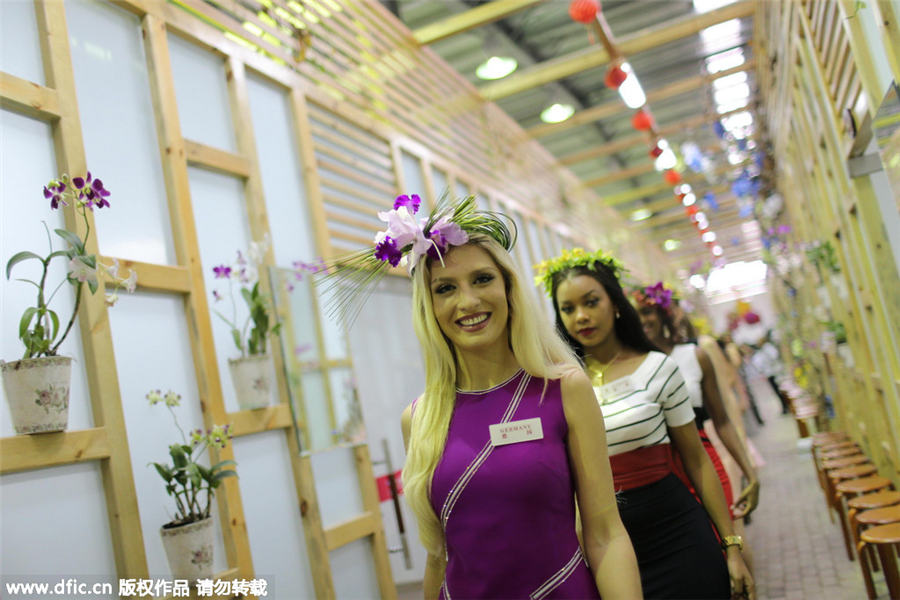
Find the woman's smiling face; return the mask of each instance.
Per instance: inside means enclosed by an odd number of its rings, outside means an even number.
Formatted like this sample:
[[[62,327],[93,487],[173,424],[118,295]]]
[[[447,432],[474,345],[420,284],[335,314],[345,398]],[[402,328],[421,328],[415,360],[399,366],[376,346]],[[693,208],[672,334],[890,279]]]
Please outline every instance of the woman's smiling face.
[[[477,245],[467,244],[453,248],[443,256],[444,265],[437,261],[432,261],[431,268],[430,290],[435,316],[442,331],[458,351],[482,352],[495,347],[499,350],[508,348],[508,330],[509,310],[504,277],[489,253]]]
[[[577,275],[559,283],[556,293],[556,301],[562,322],[570,336],[588,350],[599,345],[607,340],[611,334],[614,335],[615,307],[606,291],[597,279],[588,275]]]

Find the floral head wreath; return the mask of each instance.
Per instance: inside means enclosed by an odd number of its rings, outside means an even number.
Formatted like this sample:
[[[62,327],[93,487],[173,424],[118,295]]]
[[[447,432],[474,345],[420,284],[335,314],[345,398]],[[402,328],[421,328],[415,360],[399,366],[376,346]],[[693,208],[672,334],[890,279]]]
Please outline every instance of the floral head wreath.
[[[543,287],[548,296],[552,296],[552,283],[553,277],[556,273],[578,267],[586,267],[592,270],[596,270],[596,264],[601,264],[610,270],[617,279],[626,270],[623,264],[612,256],[600,250],[590,253],[581,248],[574,248],[570,250],[564,250],[560,256],[542,262],[534,266],[538,274],[535,278],[535,285]]]
[[[652,286],[637,289],[632,292],[632,295],[639,306],[651,306],[658,307],[668,313],[672,309],[675,297],[672,289],[664,286],[663,282],[660,281]]]
[[[429,216],[416,218],[422,200],[417,194],[397,196],[391,210],[378,212],[379,219],[387,224],[387,229],[376,234],[373,247],[361,250],[332,262],[319,278],[326,283],[323,291],[328,297],[329,313],[352,321],[377,282],[387,273],[390,267],[406,267],[411,274],[424,256],[443,263],[443,258],[452,246],[465,245],[473,235],[484,235],[492,238],[509,252],[516,241],[516,225],[502,214],[479,210],[474,195],[451,202],[445,193]]]

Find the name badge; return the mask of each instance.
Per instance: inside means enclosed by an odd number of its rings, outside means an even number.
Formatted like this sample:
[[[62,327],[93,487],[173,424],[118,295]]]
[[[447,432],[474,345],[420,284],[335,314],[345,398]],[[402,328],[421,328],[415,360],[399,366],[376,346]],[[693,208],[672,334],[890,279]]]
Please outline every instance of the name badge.
[[[522,420],[490,425],[489,428],[492,446],[498,446],[535,440],[542,439],[543,435],[541,420],[540,417]]]
[[[627,394],[633,391],[634,387],[630,376],[626,376],[604,385],[597,390],[598,399],[603,403],[613,401],[617,398]]]

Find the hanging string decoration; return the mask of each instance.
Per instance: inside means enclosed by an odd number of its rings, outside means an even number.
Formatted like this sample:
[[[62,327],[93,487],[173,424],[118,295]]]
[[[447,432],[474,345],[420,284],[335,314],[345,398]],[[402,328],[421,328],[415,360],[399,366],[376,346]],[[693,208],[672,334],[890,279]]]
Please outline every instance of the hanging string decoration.
[[[569,15],[574,21],[587,24],[594,20],[600,11],[600,4],[595,0],[573,0],[569,6]]]

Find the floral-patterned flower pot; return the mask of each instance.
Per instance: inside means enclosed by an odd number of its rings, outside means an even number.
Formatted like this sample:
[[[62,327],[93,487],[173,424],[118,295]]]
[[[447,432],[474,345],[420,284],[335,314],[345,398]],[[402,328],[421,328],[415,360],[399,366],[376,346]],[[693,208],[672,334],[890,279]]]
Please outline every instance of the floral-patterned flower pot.
[[[213,574],[213,553],[214,533],[212,516],[202,520],[187,524],[174,526],[166,525],[159,530],[173,579],[185,579],[189,581],[194,581],[201,578],[211,578]]]
[[[24,359],[8,363],[0,360],[4,391],[10,410],[13,425],[17,434],[28,434],[63,431],[67,429],[72,357],[59,356]]]
[[[262,355],[253,355],[237,359],[229,359],[229,364],[239,406],[242,410],[262,408],[269,405],[272,385],[272,370],[268,353]]]

